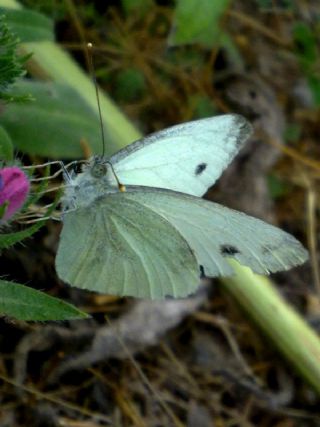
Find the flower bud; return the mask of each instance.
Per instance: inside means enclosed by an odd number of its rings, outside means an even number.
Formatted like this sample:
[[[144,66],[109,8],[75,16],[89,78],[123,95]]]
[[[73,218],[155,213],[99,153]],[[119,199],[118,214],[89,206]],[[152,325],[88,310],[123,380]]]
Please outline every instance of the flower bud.
[[[13,166],[11,167],[5,167],[0,170],[0,220],[5,221],[11,218],[23,205],[28,195],[30,189],[30,185],[29,180],[26,174],[18,167]]]

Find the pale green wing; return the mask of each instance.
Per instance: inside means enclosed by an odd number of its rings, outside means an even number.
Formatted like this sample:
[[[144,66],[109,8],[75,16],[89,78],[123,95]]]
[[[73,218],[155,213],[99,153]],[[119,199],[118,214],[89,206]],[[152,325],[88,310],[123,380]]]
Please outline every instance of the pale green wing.
[[[184,194],[160,189],[152,189],[145,187],[127,187],[127,196],[160,214],[174,226],[184,237],[195,253],[199,264],[203,266],[205,274],[210,277],[231,275],[233,271],[226,258],[232,257],[242,264],[251,268],[254,272],[264,274],[288,269],[296,265],[302,264],[308,257],[308,253],[294,237],[278,228],[250,216],[202,199]]]
[[[199,196],[201,196],[211,187],[241,148],[252,133],[252,127],[244,117],[234,114],[227,114],[180,124],[152,134],[127,146],[109,159],[121,183],[128,185],[140,185],[163,188]],[[111,180],[113,175],[109,174]]]
[[[130,193],[114,193],[98,199],[89,206],[65,213],[63,229],[60,238],[60,242],[56,259],[56,267],[58,275],[62,280],[76,287],[109,294],[126,295],[144,298],[162,298],[166,296],[183,297],[188,295],[196,290],[199,284],[199,268],[195,257],[187,242],[173,226],[162,216],[158,215],[156,211],[128,197]]]

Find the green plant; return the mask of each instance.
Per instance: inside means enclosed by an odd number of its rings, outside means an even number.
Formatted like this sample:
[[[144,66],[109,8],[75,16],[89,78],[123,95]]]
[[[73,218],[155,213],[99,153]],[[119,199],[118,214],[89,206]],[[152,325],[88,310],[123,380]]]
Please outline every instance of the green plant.
[[[21,215],[31,203],[37,201],[41,196],[44,185],[40,186],[34,195],[30,197],[30,178],[21,167],[11,165],[0,168],[0,223],[1,227],[0,240],[0,250],[7,249],[13,245],[31,236],[45,224],[45,219],[39,221],[31,226],[19,231],[8,233],[2,231],[8,229],[11,223]],[[0,279],[0,314],[22,320],[62,320],[76,318],[85,318],[87,315],[71,305],[65,302],[23,285]],[[0,99],[7,104],[30,100],[30,96],[22,93],[13,95],[10,91],[13,84],[25,74],[24,64],[28,56],[18,56],[16,52],[18,40],[9,29],[3,16],[0,19]],[[0,126],[0,154],[2,163],[13,162],[13,145],[12,140],[4,128]],[[44,217],[48,216],[57,204],[59,199],[57,198],[50,208],[45,212]]]

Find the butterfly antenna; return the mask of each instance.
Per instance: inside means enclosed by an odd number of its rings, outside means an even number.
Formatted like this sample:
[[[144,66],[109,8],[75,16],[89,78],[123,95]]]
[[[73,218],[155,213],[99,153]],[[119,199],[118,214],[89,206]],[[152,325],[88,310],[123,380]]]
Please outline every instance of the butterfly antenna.
[[[87,48],[89,72],[91,76],[92,80],[94,84],[99,115],[102,143],[102,157],[104,157],[105,153],[105,140],[104,129],[101,110],[100,100],[97,82],[95,74],[95,70],[94,68],[92,51],[93,47],[92,43],[88,42],[90,43],[87,43]],[[123,192],[127,190],[126,189],[125,187],[119,180],[113,166],[108,160],[106,163],[109,164],[116,180],[118,185],[119,191]]]
[[[125,185],[120,182],[117,175],[111,162],[107,161],[106,163],[109,165],[110,165],[112,171],[115,178],[116,179],[119,190],[119,191],[124,192],[126,191],[126,189]]]
[[[92,80],[94,84],[98,109],[100,124],[101,131],[102,145],[102,157],[104,157],[105,153],[105,138],[104,129],[101,110],[99,93],[96,79],[94,66],[92,56],[92,50],[93,46],[92,43],[87,43],[88,60],[89,70]]]

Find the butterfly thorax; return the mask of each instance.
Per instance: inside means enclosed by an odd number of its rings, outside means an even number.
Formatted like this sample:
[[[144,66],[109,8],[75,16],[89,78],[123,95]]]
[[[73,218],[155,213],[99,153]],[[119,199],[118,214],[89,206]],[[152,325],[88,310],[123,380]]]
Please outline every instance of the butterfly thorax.
[[[112,174],[106,159],[94,156],[84,167],[82,172],[68,177],[66,179],[65,191],[62,202],[64,210],[75,209],[91,205],[97,198],[107,194],[119,191],[118,187],[114,184],[114,180],[112,180]]]

